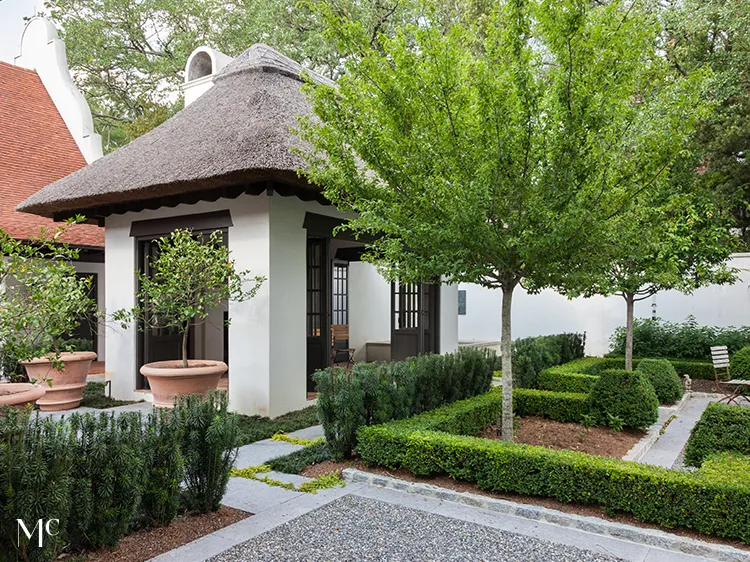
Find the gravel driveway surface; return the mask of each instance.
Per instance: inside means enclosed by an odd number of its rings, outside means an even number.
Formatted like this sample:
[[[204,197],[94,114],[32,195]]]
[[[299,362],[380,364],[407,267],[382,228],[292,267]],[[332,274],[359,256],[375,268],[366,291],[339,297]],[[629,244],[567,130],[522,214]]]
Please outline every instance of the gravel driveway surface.
[[[619,559],[572,547],[558,544],[371,499],[349,495],[334,501],[232,548],[211,560],[217,562],[254,561],[355,561],[476,560],[520,562],[615,562]]]

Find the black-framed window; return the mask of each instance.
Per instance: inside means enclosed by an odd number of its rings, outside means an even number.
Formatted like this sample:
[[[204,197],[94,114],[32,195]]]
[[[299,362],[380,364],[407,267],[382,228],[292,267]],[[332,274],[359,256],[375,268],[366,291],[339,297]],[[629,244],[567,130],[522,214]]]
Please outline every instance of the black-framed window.
[[[333,262],[332,311],[332,324],[336,325],[341,324],[348,324],[348,262]]]

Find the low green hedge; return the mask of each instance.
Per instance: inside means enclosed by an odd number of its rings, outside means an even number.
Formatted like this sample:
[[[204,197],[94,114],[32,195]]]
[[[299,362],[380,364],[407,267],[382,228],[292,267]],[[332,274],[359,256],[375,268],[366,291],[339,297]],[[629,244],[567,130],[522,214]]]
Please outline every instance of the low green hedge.
[[[586,393],[559,392],[531,389],[515,389],[513,395],[513,401],[514,415],[521,417],[528,416],[540,416],[563,422],[581,422],[584,416],[588,414],[589,408],[587,401],[588,397]]]
[[[394,469],[405,468],[419,476],[446,474],[453,478],[476,483],[481,489],[498,493],[515,493],[552,497],[565,502],[576,502],[599,505],[609,513],[626,512],[643,521],[658,524],[666,528],[687,527],[703,533],[750,541],[750,461],[727,454],[707,460],[698,472],[691,473],[671,470],[637,463],[539,447],[472,437],[496,418],[500,409],[497,392],[490,392],[413,418],[359,429],[358,452],[366,462]]]
[[[750,455],[750,409],[738,406],[713,403],[708,406],[693,429],[685,451],[685,461],[687,465],[699,467],[710,455],[722,452],[730,452]]]
[[[540,389],[562,392],[590,392],[602,371],[612,369],[624,369],[625,359],[608,357],[603,358],[593,357],[587,357],[561,365],[552,367],[540,372],[537,378],[536,387]],[[669,359],[679,376],[686,374],[691,378],[713,380],[714,376],[712,364],[705,362]],[[634,359],[634,368],[638,367],[642,359]]]

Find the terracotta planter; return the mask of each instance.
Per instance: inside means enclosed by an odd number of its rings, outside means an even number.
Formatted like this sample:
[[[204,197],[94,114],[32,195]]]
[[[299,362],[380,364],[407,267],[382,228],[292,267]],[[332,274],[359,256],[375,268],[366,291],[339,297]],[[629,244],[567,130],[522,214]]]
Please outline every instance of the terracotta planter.
[[[47,381],[43,384],[48,385],[45,396],[38,400],[37,404],[42,411],[58,411],[76,408],[80,405],[87,377],[91,364],[97,357],[96,353],[90,352],[61,353],[61,360],[64,364],[64,368],[60,371],[54,367],[49,357],[43,357],[21,362],[24,366],[30,379],[34,381]]]
[[[201,394],[206,397],[209,392],[216,389],[221,377],[228,369],[227,365],[223,362],[210,360],[188,360],[188,368],[183,368],[181,360],[156,362],[143,365],[140,369],[140,373],[148,379],[154,400],[154,406],[172,408],[178,397],[190,394]]]
[[[24,409],[29,405],[33,405],[39,399],[45,395],[46,391],[43,383],[39,384],[25,383],[0,383],[0,405],[14,406],[20,409]]]

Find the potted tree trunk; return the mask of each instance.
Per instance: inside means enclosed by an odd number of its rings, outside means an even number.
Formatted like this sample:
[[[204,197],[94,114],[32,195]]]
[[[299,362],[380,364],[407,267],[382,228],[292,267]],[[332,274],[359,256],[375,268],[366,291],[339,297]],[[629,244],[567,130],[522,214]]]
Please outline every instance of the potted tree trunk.
[[[77,251],[58,241],[74,221],[53,230],[43,229],[41,235],[26,243],[14,239],[0,229],[0,246],[4,259],[0,261],[0,284],[3,288],[0,298],[0,340],[7,370],[11,370],[16,361],[25,367],[30,384],[21,384],[16,381],[18,372],[3,372],[4,378],[14,381],[0,383],[0,404],[26,404],[36,402],[40,409],[48,411],[71,409],[80,405],[89,367],[97,355],[90,351],[77,351],[65,342],[84,318],[95,314],[95,302],[90,298],[91,278],[79,277],[71,261],[77,258]]]
[[[257,276],[250,278],[248,271],[237,271],[219,230],[207,237],[182,228],[157,241],[158,254],[149,260],[149,274],[137,271],[140,286],[135,309],[116,311],[114,318],[125,325],[136,320],[140,329],[165,328],[176,328],[181,336],[181,359],[148,363],[139,369],[148,380],[156,407],[172,407],[179,396],[191,394],[207,395],[218,386],[219,380],[229,367],[222,361],[189,358],[188,336],[191,327],[206,322],[211,311],[218,307],[226,307],[230,301],[241,302],[253,297],[265,279]]]

